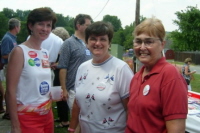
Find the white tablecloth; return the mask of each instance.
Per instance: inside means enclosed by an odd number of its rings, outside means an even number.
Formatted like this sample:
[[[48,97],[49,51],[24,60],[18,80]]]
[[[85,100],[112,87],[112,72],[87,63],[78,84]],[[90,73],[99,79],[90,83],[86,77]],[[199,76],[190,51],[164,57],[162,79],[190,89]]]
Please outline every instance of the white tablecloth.
[[[195,92],[191,91],[188,91],[188,113],[186,121],[186,131],[190,132],[191,133],[200,133],[200,93]]]
[[[188,115],[186,121],[186,131],[190,132],[191,133],[200,133],[200,117],[198,117],[195,115]]]

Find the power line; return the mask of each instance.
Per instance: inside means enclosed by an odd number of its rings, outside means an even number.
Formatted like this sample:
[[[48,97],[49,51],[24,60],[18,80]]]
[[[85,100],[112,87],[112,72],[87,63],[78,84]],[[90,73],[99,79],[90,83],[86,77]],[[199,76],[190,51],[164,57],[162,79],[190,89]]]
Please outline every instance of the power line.
[[[106,4],[105,4],[103,8],[99,13],[93,20],[95,20],[100,14],[104,9],[109,1],[110,0],[108,0]]]

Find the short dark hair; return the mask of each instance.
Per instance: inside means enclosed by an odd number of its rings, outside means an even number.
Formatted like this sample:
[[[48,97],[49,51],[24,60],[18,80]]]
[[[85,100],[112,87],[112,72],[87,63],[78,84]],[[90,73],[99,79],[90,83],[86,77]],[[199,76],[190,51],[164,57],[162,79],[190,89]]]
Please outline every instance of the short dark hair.
[[[75,17],[74,22],[74,27],[76,31],[77,29],[76,25],[78,24],[82,25],[85,24],[85,19],[88,19],[92,21],[92,17],[91,19],[90,15],[84,14],[79,14]]]
[[[30,23],[33,25],[37,22],[46,21],[52,20],[52,29],[56,28],[55,27],[55,24],[57,20],[56,15],[50,8],[46,8],[46,7],[44,8],[37,8],[31,11],[28,16],[27,19],[27,28],[29,35],[31,35],[31,31],[28,26]]]
[[[108,22],[98,21],[96,22],[95,22],[87,27],[85,31],[85,41],[88,42],[88,39],[90,35],[94,35],[99,36],[104,35],[108,35],[109,41],[110,42],[112,41],[113,35],[114,33],[112,24]]]
[[[8,22],[8,26],[9,30],[11,30],[15,28],[15,27],[19,27],[20,25],[20,21],[19,20],[15,18],[11,18]]]

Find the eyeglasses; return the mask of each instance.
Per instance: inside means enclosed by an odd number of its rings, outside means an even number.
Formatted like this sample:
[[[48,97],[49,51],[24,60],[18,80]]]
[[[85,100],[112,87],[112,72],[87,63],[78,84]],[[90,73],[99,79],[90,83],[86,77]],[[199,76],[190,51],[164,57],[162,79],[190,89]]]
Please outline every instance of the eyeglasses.
[[[158,38],[147,38],[143,40],[141,39],[137,39],[137,38],[133,40],[133,46],[136,48],[141,47],[144,42],[144,46],[147,47],[152,47],[152,46],[155,42],[157,40],[161,40]]]

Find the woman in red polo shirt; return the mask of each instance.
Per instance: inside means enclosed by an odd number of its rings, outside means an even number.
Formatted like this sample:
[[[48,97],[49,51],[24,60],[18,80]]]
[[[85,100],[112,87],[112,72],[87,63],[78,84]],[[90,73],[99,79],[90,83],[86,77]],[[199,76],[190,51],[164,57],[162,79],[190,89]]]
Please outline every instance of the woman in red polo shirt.
[[[153,17],[145,20],[135,28],[134,35],[134,39],[133,44],[134,52],[138,60],[144,65],[139,72],[136,73],[131,82],[129,102],[128,103],[128,118],[127,122],[126,133],[177,133],[185,133],[185,120],[187,116],[187,87],[186,83],[181,75],[174,66],[167,62],[162,53],[165,45],[164,36],[165,38],[165,30],[163,25],[161,21]]]

